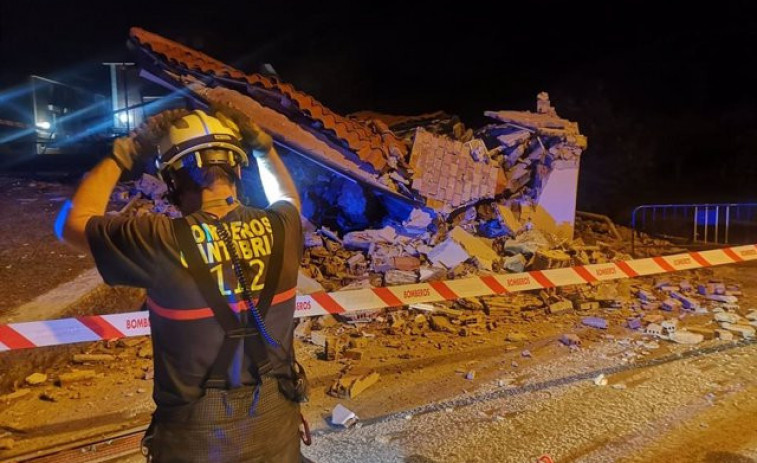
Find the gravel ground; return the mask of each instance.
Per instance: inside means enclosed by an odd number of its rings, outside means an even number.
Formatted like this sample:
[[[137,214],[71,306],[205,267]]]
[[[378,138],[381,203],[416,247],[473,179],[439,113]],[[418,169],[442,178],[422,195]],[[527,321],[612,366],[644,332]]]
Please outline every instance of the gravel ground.
[[[348,430],[322,433],[305,453],[319,463],[361,462],[532,462],[546,453],[557,462],[654,462],[659,461],[752,462],[757,455],[757,402],[754,397],[757,386],[757,346],[750,345],[641,369],[632,368],[609,376],[608,386],[596,386],[592,380],[581,379],[531,392],[528,387],[513,388],[512,392],[490,386],[479,391],[480,401],[465,397],[368,422]],[[624,350],[619,344],[609,344],[590,352],[579,353],[557,363],[540,366],[528,384],[533,385],[556,379],[554,373],[581,374],[590,365],[597,370],[617,364],[617,355]],[[454,402],[474,402],[469,406],[455,407]]]

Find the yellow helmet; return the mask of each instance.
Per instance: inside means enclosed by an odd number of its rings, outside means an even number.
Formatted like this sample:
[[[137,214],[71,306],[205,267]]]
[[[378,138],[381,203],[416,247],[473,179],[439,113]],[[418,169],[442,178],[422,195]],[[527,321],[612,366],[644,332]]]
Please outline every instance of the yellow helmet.
[[[194,110],[189,114],[173,122],[167,132],[158,145],[158,156],[156,160],[156,166],[160,177],[165,179],[164,173],[166,169],[179,170],[190,162],[197,166],[226,164],[233,167],[240,163],[244,168],[250,163],[247,154],[241,145],[241,137],[238,126],[232,121],[225,117],[213,117],[201,110]],[[186,157],[191,154],[191,158]]]

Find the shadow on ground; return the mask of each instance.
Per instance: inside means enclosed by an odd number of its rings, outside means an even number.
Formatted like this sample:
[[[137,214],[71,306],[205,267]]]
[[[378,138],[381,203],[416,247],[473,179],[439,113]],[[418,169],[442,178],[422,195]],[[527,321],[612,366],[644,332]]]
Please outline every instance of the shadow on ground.
[[[705,456],[703,463],[756,463],[754,458],[747,457],[729,452],[717,451],[719,452],[708,452]]]

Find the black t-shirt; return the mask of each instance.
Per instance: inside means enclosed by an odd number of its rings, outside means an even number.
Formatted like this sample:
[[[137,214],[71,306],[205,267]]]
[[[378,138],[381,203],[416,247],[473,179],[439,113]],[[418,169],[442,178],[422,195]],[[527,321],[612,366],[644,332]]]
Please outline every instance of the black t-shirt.
[[[172,406],[192,402],[203,395],[202,385],[220,348],[224,334],[192,278],[177,244],[171,219],[161,215],[146,215],[132,218],[99,216],[89,219],[86,229],[87,238],[98,269],[107,284],[147,288],[155,368],[154,399],[157,405]],[[280,201],[264,210],[243,206],[237,207],[221,219],[233,240],[255,298],[259,297],[266,278],[266,271],[273,242],[269,216],[276,213],[283,223],[285,238],[281,273],[272,305],[265,318],[267,329],[282,344],[282,348],[267,348],[274,375],[287,375],[293,351],[293,320],[298,269],[303,250],[303,235],[298,211],[290,202]],[[214,215],[199,211],[187,217],[198,247],[211,273],[233,308],[244,307],[243,298],[225,243],[217,235]],[[230,379],[234,385],[254,384],[251,361],[240,353],[230,371]]]

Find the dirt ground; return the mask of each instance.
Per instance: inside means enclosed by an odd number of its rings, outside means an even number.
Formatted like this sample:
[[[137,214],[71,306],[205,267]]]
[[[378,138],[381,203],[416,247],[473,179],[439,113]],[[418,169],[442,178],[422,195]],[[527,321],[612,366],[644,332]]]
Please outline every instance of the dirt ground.
[[[553,380],[612,367],[624,367],[724,343],[712,340],[693,347],[657,340],[659,348],[645,343],[653,340],[621,325],[627,314],[618,309],[587,311],[549,315],[545,311],[519,312],[490,317],[498,326],[478,336],[461,336],[429,330],[414,335],[388,330],[386,321],[356,326],[337,324],[323,329],[334,334],[360,331],[368,343],[362,360],[324,360],[324,348],[298,341],[297,350],[312,380],[311,400],[302,409],[316,431],[334,434],[329,420],[333,407],[339,402],[355,412],[367,424],[391,414],[446,401],[482,396],[466,404],[481,407],[491,416],[501,414],[506,419],[520,415],[513,407],[500,412],[493,400],[488,406],[487,392],[522,388],[525,402],[558,408],[542,416],[580,416],[588,412],[592,402],[585,389],[591,378],[582,380],[571,401],[552,405],[552,398],[561,395],[559,380],[553,390],[528,392],[529,388]],[[12,439],[13,449],[0,452],[0,462],[28,452],[85,438],[100,437],[147,422],[151,409],[150,353],[147,338],[136,338],[116,342],[85,345],[68,353],[109,354],[112,358],[81,364],[68,361],[43,371],[49,378],[40,386],[24,386],[29,392],[0,406],[0,439]],[[737,450],[742,440],[754,445],[757,433],[732,435],[735,429],[744,429],[745,419],[757,405],[752,382],[734,382],[734,370],[718,368],[718,362],[702,360],[697,368],[713,376],[702,384],[719,384],[725,400],[738,400],[738,406],[689,415],[675,412],[676,421],[655,431],[647,459],[640,453],[627,461],[685,461],[676,459],[659,460],[659,456],[678,450],[678,445],[691,439],[690,453]],[[621,430],[642,435],[643,428],[627,428],[625,410],[630,410],[626,397],[616,394],[603,401],[605,433],[593,440],[583,436],[577,447],[531,449],[562,455],[558,461],[616,461],[598,459],[586,460],[596,449],[623,443]],[[326,394],[331,383],[342,374],[354,375],[375,371],[381,375],[377,383],[355,398],[337,398]],[[666,379],[667,394],[648,394],[634,399],[646,409],[676,410],[679,404],[670,395],[684,398],[702,392],[674,379]],[[712,276],[725,279],[738,278],[745,286],[740,302],[745,310],[757,302],[757,265],[718,267]],[[616,383],[642,393],[651,381],[663,378],[652,368],[608,374],[610,391]],[[92,370],[94,377],[62,387],[56,384],[61,374],[78,370]],[[599,330],[581,325],[580,318],[589,315],[602,316],[611,321],[610,330]],[[549,437],[536,413],[530,425],[517,429],[525,436]],[[570,348],[556,340],[565,332],[580,335],[583,345],[580,349]],[[683,324],[710,326],[709,316],[682,316]],[[707,439],[697,437],[702,421],[708,427]],[[752,355],[738,358],[748,366],[757,364]],[[424,447],[421,436],[406,445]],[[523,336],[523,340],[507,341],[514,332]],[[458,432],[455,439],[474,439],[477,432],[467,437]],[[486,461],[442,458],[429,461]],[[742,379],[754,378],[753,369],[746,371],[750,376],[737,375]],[[682,373],[691,374],[691,366],[680,366]],[[464,378],[468,372],[475,372],[472,380]],[[692,281],[699,272],[688,272]]]
[[[20,177],[0,176],[0,209],[4,218],[0,222],[0,235],[5,237],[0,250],[0,282],[2,282],[2,297],[0,297],[0,314],[25,302],[63,283],[71,280],[85,270],[93,267],[94,263],[88,255],[73,250],[56,239],[54,232],[55,219],[65,200],[73,194],[74,184],[36,180]]]

